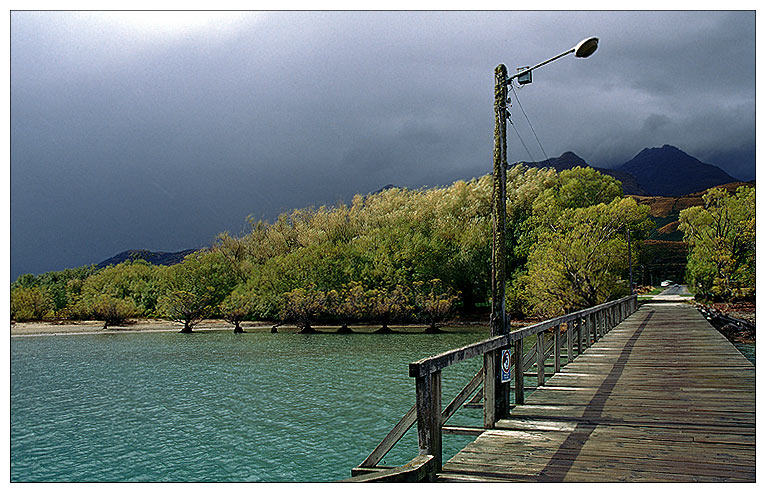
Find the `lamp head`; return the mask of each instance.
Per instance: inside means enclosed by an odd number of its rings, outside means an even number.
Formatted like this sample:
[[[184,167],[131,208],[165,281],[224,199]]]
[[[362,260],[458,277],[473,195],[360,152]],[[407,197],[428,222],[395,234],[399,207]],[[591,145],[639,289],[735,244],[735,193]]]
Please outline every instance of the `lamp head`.
[[[593,54],[596,50],[598,46],[598,41],[599,41],[597,37],[590,37],[579,42],[574,48],[574,56],[580,58],[586,58]]]

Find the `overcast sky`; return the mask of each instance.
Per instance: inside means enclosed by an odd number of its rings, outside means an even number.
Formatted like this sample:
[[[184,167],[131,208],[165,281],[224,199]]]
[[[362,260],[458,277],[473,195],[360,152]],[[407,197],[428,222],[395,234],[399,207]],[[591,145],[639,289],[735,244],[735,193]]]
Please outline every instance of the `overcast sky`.
[[[534,83],[517,90],[511,115],[528,152],[509,126],[509,161],[540,160],[571,150],[594,166],[617,167],[647,147],[672,145],[745,181],[755,177],[755,12],[527,12],[313,12],[177,13],[13,12],[11,18],[11,279],[25,272],[39,273],[98,262],[129,248],[172,251],[209,245],[220,231],[243,232],[248,214],[269,220],[290,208],[337,203],[391,184],[410,187],[441,185],[492,171],[493,70],[503,62],[511,72],[554,56],[589,36],[600,37],[599,51],[585,61],[568,56],[534,72]],[[529,118],[543,149],[531,132],[521,107]]]

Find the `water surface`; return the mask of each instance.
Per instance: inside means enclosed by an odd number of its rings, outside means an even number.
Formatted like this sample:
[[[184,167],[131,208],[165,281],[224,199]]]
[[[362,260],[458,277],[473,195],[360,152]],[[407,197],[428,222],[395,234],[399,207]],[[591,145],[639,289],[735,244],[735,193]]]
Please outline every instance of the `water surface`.
[[[414,383],[407,373],[408,362],[483,339],[487,333],[477,331],[437,335],[411,334],[380,335],[290,334],[209,332],[186,335],[171,333],[14,337],[11,341],[11,481],[330,481],[347,477],[414,403]],[[443,385],[445,405],[481,366],[480,357],[443,371]],[[400,465],[417,456],[417,439],[414,427],[381,464]],[[449,424],[481,426],[481,409],[462,409]],[[444,454],[449,457],[474,438],[444,435]]]

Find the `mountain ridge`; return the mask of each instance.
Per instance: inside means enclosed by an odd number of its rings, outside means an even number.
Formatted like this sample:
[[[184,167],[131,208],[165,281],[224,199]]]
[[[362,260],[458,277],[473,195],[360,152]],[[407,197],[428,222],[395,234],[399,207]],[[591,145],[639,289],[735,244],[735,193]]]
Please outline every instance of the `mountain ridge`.
[[[538,162],[520,162],[524,165],[538,168],[553,167],[558,172],[578,166],[590,167],[603,174],[611,176],[622,182],[624,195],[680,197],[697,192],[703,191],[715,186],[741,181],[714,165],[705,163],[674,146],[666,144],[661,147],[653,148],[645,148],[630,160],[613,168],[604,168],[592,166],[572,151],[566,151],[561,156]]]
[[[199,250],[200,249],[188,249],[176,252],[154,252],[143,249],[131,249],[119,253],[97,264],[96,268],[100,269],[112,265],[116,265],[129,260],[144,260],[155,265],[172,265],[181,262],[186,256]]]

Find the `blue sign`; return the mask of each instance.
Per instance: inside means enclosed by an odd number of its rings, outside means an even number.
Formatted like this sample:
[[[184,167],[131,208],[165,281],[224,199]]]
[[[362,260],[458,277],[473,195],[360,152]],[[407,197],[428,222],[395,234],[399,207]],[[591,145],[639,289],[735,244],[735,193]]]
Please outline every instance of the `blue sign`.
[[[511,350],[507,349],[503,349],[501,353],[501,383],[506,383],[511,381]]]

